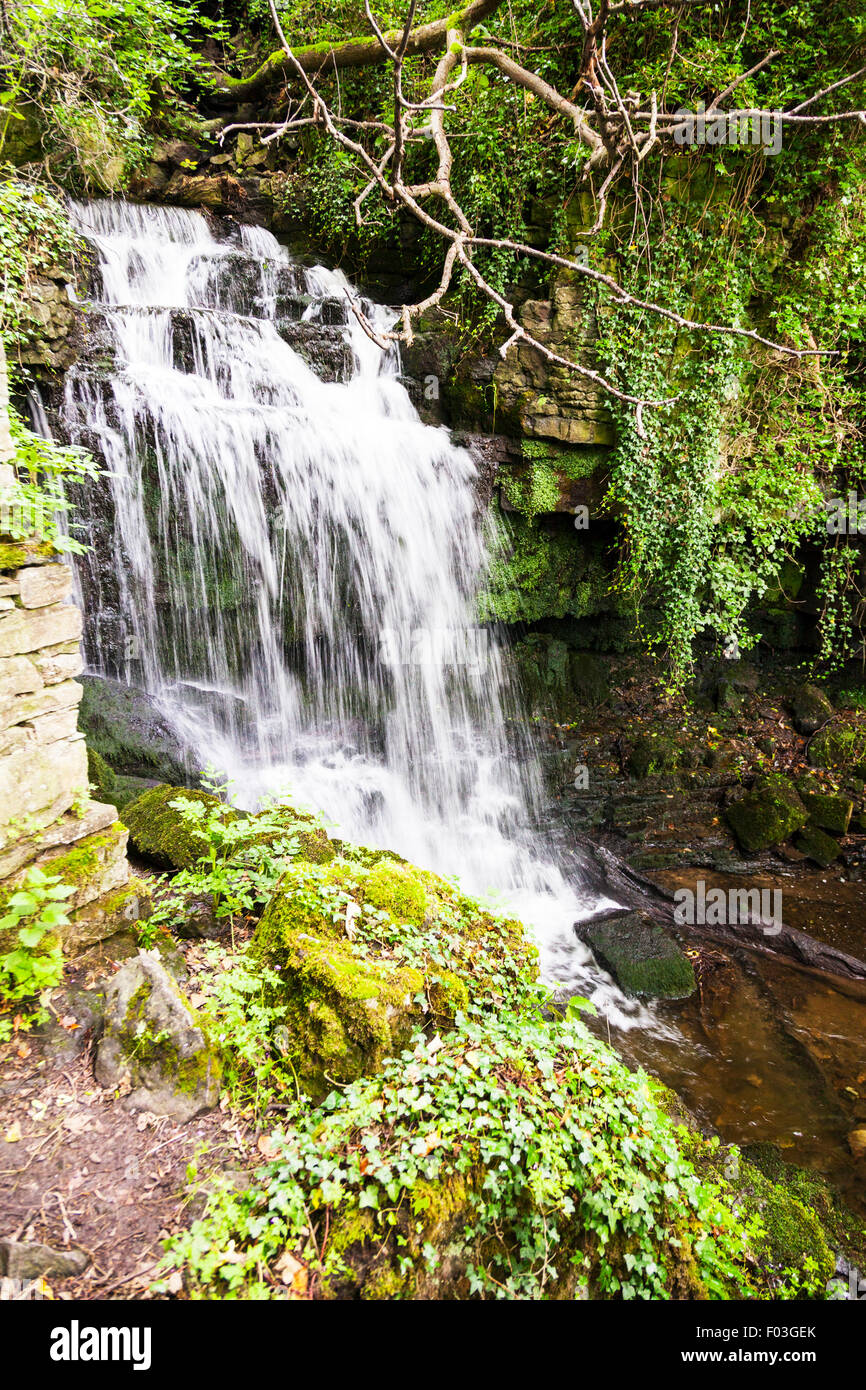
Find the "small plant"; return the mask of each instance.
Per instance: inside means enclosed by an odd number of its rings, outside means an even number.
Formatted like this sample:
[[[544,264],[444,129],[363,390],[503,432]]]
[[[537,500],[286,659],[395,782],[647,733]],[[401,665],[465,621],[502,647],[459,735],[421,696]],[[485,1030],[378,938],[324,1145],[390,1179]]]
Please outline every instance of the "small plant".
[[[5,1016],[15,1004],[29,1005],[61,981],[63,966],[62,950],[55,933],[70,920],[63,903],[74,891],[74,887],[63,883],[59,876],[48,875],[36,867],[31,867],[22,886],[9,900],[6,913],[0,920],[0,933],[15,932],[15,944],[12,950],[0,955],[0,1042],[9,1038],[14,1027],[27,1028],[45,1020],[45,1008],[31,1008],[13,1022]]]

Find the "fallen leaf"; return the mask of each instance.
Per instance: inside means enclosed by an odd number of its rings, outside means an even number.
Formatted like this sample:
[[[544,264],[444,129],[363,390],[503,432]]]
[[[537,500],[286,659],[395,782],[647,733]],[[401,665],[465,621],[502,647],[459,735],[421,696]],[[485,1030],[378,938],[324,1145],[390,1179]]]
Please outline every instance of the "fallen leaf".
[[[263,1134],[258,1137],[256,1146],[259,1152],[265,1157],[269,1159],[275,1157],[277,1150],[270,1135]]]
[[[19,1121],[15,1121],[6,1133],[5,1138],[5,1142],[19,1142],[22,1136],[21,1126]]]

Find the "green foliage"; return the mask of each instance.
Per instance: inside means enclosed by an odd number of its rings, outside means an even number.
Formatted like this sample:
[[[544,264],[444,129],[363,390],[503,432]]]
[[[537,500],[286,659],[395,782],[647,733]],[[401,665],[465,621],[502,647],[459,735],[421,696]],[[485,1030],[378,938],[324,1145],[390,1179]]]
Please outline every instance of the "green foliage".
[[[249,913],[270,897],[282,875],[301,850],[300,832],[309,833],[311,818],[298,816],[287,803],[275,802],[254,816],[241,815],[218,798],[225,788],[217,782],[211,782],[208,800],[179,795],[169,803],[200,850],[194,863],[173,876],[169,891],[163,893],[153,916],[154,925],[169,925],[182,919],[189,899],[210,897],[217,920],[227,920],[233,932],[237,918]]]
[[[678,1151],[671,1124],[653,1102],[643,1074],[633,1074],[574,1017],[563,1023],[507,1013],[481,1023],[466,1017],[446,1040],[419,1037],[411,1050],[386,1062],[382,1074],[331,1094],[319,1109],[291,1113],[291,1127],[271,1137],[278,1156],[244,1194],[217,1194],[208,1216],[169,1244],[168,1267],[184,1267],[192,1294],[268,1298],[277,1290],[263,1272],[285,1250],[296,1252],[326,1295],[368,1279],[367,1297],[378,1287],[394,1298],[439,1288],[442,1295],[488,1298],[575,1298],[589,1285],[596,1297],[665,1298],[677,1291],[722,1298],[743,1288],[746,1233]]]
[[[0,158],[5,143],[13,144],[19,121],[33,119],[39,127],[37,159],[47,158],[56,174],[64,173],[86,188],[110,189],[118,185],[123,169],[140,166],[151,144],[150,125],[155,116],[168,127],[191,116],[181,98],[198,57],[191,41],[205,32],[222,32],[198,7],[173,0],[149,0],[145,6],[136,0],[18,0],[9,10],[11,30],[0,54]]]
[[[11,1035],[13,1021],[6,1016],[14,1006],[25,1006],[25,1013],[16,1026],[31,1026],[45,1017],[45,1010],[34,1007],[34,1002],[46,991],[57,985],[62,977],[63,965],[62,950],[56,933],[71,920],[62,904],[76,891],[73,887],[35,867],[30,867],[21,885],[5,903],[6,911],[0,919],[0,932],[4,941],[13,936],[12,949],[0,953],[0,1042]]]
[[[82,243],[72,228],[62,201],[45,187],[23,181],[7,175],[0,179],[0,252],[3,269],[0,279],[0,332],[7,349],[20,337],[37,336],[41,326],[33,305],[28,302],[26,291],[31,282],[41,273],[56,273],[58,269],[70,267],[81,250]]]
[[[72,534],[75,524],[69,520],[74,508],[66,494],[66,485],[98,476],[100,469],[87,450],[75,445],[61,446],[34,433],[27,427],[15,409],[9,411],[10,432],[15,451],[12,462],[15,470],[14,483],[2,489],[2,532],[14,540],[29,540],[34,537],[40,542],[49,544],[55,552],[83,554],[87,547]]]

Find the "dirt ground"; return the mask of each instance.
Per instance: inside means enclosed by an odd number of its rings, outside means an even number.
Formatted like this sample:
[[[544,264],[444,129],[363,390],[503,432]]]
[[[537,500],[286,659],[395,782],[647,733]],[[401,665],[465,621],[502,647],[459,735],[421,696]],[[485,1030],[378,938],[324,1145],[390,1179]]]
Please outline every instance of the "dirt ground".
[[[90,1261],[82,1274],[63,1279],[49,1275],[46,1282],[54,1298],[82,1300],[147,1297],[166,1235],[188,1225],[201,1208],[201,1189],[218,1171],[242,1169],[255,1162],[254,1133],[229,1111],[224,1096],[221,1107],[180,1125],[167,1117],[129,1111],[123,1098],[98,1086],[93,1075],[94,1036],[77,990],[99,988],[136,948],[127,938],[117,938],[67,968],[65,988],[55,992],[56,1019],[43,1035],[21,1033],[0,1049],[0,1237],[45,1244],[59,1251],[84,1249]],[[188,951],[191,974],[196,970],[196,952]],[[192,1181],[188,1169],[192,1163],[197,1171]]]

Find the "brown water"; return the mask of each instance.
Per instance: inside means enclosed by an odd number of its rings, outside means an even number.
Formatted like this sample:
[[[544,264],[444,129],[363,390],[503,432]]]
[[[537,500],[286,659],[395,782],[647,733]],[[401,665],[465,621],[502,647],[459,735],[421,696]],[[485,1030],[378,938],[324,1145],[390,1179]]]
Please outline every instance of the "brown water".
[[[690,1000],[659,1006],[660,1017],[671,1021],[691,1046],[634,1033],[614,1039],[627,1059],[645,1066],[677,1091],[697,1117],[712,1125],[727,1143],[776,1143],[789,1161],[818,1170],[836,1184],[852,1203],[866,1208],[866,1161],[853,1158],[846,1139],[851,1130],[866,1125],[866,985],[836,981],[745,950],[734,954],[713,950],[701,955],[699,992]],[[749,886],[782,888],[784,921],[860,958],[866,958],[866,895],[863,884],[845,882],[839,873],[800,871],[796,874],[750,879]],[[694,887],[698,879],[723,889],[742,886],[742,879],[703,870],[676,870],[654,876],[665,888]]]

